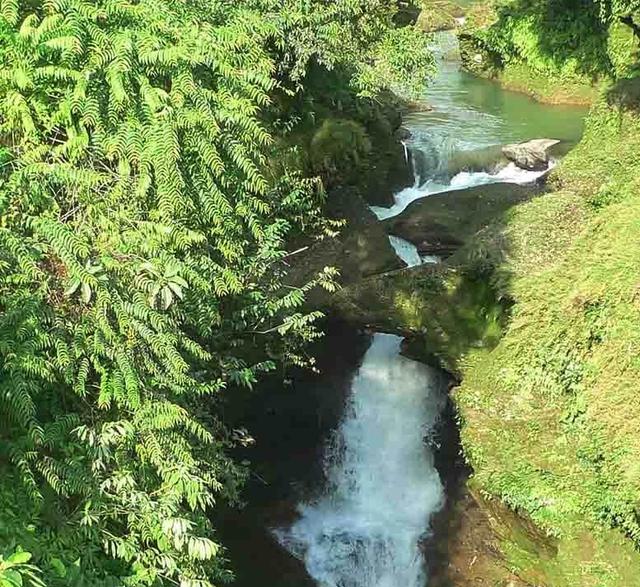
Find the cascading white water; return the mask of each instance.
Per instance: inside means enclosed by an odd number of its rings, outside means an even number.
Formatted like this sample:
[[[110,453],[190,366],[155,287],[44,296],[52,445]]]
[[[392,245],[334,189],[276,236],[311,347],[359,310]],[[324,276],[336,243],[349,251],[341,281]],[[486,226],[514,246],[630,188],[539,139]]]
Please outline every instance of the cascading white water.
[[[432,180],[418,186],[415,185],[404,189],[394,195],[394,205],[388,208],[371,206],[372,210],[380,220],[393,217],[401,213],[414,201],[430,195],[482,185],[494,183],[511,183],[523,185],[529,184],[534,182],[549,170],[529,171],[518,168],[514,163],[510,163],[501,169],[493,173],[485,172],[461,172],[456,175],[446,184]],[[556,162],[551,162],[550,168],[554,167]]]
[[[391,208],[371,207],[379,219],[386,219],[401,213],[411,202],[429,195],[491,183],[508,183],[527,184],[535,181],[547,171],[528,171],[499,160],[501,145],[542,137],[554,137],[570,143],[581,137],[583,114],[574,109],[551,107],[539,104],[522,95],[503,91],[489,81],[473,77],[461,69],[458,40],[454,31],[435,34],[432,48],[438,64],[438,71],[425,96],[431,108],[408,114],[402,124],[410,133],[410,138],[405,143],[411,154],[415,182],[395,195],[395,202]],[[451,165],[459,155],[474,155],[471,159],[475,164],[468,167]],[[478,165],[477,156],[483,157],[481,152],[495,147],[495,159],[486,151],[486,166]]]
[[[424,587],[426,579],[420,540],[427,533],[430,517],[442,507],[444,496],[442,484],[433,462],[433,454],[424,439],[432,430],[444,403],[439,375],[430,368],[399,355],[401,338],[377,333],[353,382],[343,421],[326,449],[325,462],[327,484],[319,500],[299,505],[300,518],[290,528],[276,531],[277,537],[284,546],[303,560],[309,573],[321,587]]]
[[[389,235],[389,240],[397,255],[401,259],[406,263],[408,267],[414,267],[423,263],[416,246],[412,243],[394,235]]]

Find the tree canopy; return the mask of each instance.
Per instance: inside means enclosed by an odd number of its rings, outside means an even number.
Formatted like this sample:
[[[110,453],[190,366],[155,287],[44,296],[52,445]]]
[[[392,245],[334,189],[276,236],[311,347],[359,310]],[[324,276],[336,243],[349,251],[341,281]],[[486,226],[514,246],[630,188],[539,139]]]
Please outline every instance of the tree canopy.
[[[412,28],[394,27],[395,1],[159,0],[0,0],[0,546],[32,551],[48,585],[172,585],[206,587],[229,578],[207,514],[219,499],[233,500],[246,472],[228,457],[228,450],[243,434],[226,430],[216,411],[216,397],[236,385],[251,386],[278,362],[304,362],[301,347],[318,335],[315,323],[321,313],[302,310],[305,293],[315,286],[333,287],[331,268],[299,288],[284,286],[288,240],[297,235],[321,237],[327,231],[321,211],[323,191],[319,182],[289,165],[276,174],[268,166],[276,128],[267,121],[279,117],[273,95],[304,91],[304,79],[310,65],[348,68],[353,90],[364,96],[422,81],[432,62],[423,40]],[[15,568],[0,569],[0,581],[10,583],[30,557],[14,553]],[[27,564],[23,582],[37,584],[38,576]]]

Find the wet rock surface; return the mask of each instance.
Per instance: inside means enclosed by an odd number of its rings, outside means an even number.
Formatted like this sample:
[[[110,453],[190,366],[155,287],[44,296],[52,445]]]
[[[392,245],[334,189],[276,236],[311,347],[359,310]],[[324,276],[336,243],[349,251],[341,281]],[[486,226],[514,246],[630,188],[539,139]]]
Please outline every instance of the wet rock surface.
[[[391,244],[384,228],[364,201],[356,194],[348,190],[333,193],[329,207],[329,213],[333,218],[345,220],[345,225],[337,238],[326,239],[301,248],[299,252],[292,254],[288,261],[290,265],[289,280],[292,285],[300,285],[309,281],[326,267],[336,267],[340,273],[339,281],[341,285],[349,285],[363,278],[402,268],[404,264],[397,255]],[[323,292],[317,291],[311,294],[311,303],[319,301],[317,296],[325,297]]]
[[[430,570],[429,587],[534,587],[512,573],[500,550],[500,537],[494,526],[496,522],[484,499],[476,495],[465,484],[458,489],[458,494],[450,500],[445,508],[436,517],[433,522],[434,537],[427,547],[430,560],[434,561]]]
[[[562,141],[554,139],[536,139],[522,143],[507,145],[503,147],[502,152],[506,158],[513,162],[520,168],[531,171],[542,171],[548,168],[551,156],[550,150]]]
[[[400,214],[383,222],[388,232],[415,244],[421,254],[433,254],[443,256],[451,254],[462,246],[479,231],[498,218],[511,207],[528,200],[542,190],[538,185],[527,186],[503,183],[496,183],[433,195],[417,200],[411,204]]]

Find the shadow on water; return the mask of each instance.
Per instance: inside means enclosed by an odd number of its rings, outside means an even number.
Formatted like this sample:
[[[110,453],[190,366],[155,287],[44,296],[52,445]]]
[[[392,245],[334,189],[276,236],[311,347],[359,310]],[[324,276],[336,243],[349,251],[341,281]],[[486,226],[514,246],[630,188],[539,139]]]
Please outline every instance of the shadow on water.
[[[217,519],[221,542],[227,547],[231,567],[236,577],[235,586],[240,587],[311,587],[316,583],[309,578],[303,564],[281,547],[273,537],[271,529],[291,523],[296,517],[295,507],[301,498],[314,494],[322,487],[324,478],[322,454],[325,440],[340,421],[351,382],[371,342],[371,334],[337,322],[330,322],[326,328],[326,335],[315,350],[319,374],[301,371],[292,374],[289,384],[276,377],[266,381],[256,393],[241,392],[226,409],[226,420],[236,426],[245,426],[256,440],[255,445],[236,457],[250,461],[252,473],[242,496],[247,505],[242,510],[227,508]]]

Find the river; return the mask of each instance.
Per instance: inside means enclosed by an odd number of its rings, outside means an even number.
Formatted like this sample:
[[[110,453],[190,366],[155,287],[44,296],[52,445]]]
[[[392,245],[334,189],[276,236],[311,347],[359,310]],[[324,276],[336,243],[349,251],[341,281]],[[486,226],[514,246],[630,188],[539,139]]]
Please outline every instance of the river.
[[[287,386],[275,380],[250,402],[240,418],[256,437],[256,447],[246,453],[254,472],[249,481],[248,504],[242,513],[230,509],[217,521],[240,587],[426,587],[430,561],[426,560],[424,544],[430,533],[430,522],[447,498],[435,462],[437,455],[434,433],[446,401],[446,375],[400,355],[401,339],[392,335],[368,333],[335,324],[317,350],[319,374],[296,374]],[[498,162],[499,145],[536,138],[558,138],[568,147],[580,139],[584,108],[542,105],[461,71],[455,55],[455,36],[447,32],[438,37],[439,72],[425,96],[433,110],[409,114],[404,123],[412,135],[407,144],[407,154],[414,162],[415,182],[397,194],[393,208],[374,210],[381,219],[397,214],[413,200],[460,187],[500,181],[527,183],[538,176]],[[414,246],[394,237],[391,242],[408,265],[440,260],[420,258]]]
[[[405,144],[408,156],[413,160],[414,184],[395,194],[395,204],[390,208],[373,207],[374,212],[382,219],[397,215],[415,200],[429,195],[488,183],[503,182],[525,184],[536,180],[543,172],[526,171],[500,160],[501,147],[506,144],[520,142],[538,138],[553,138],[561,141],[560,153],[566,152],[581,138],[586,108],[573,106],[542,104],[523,94],[503,90],[495,83],[472,75],[461,69],[455,35],[452,31],[436,35],[433,49],[439,62],[437,75],[426,91],[424,98],[431,110],[412,112],[404,119],[404,127],[410,131],[411,137]],[[422,262],[433,262],[436,258],[420,259],[414,246],[396,238],[391,241],[398,254],[409,266]]]

